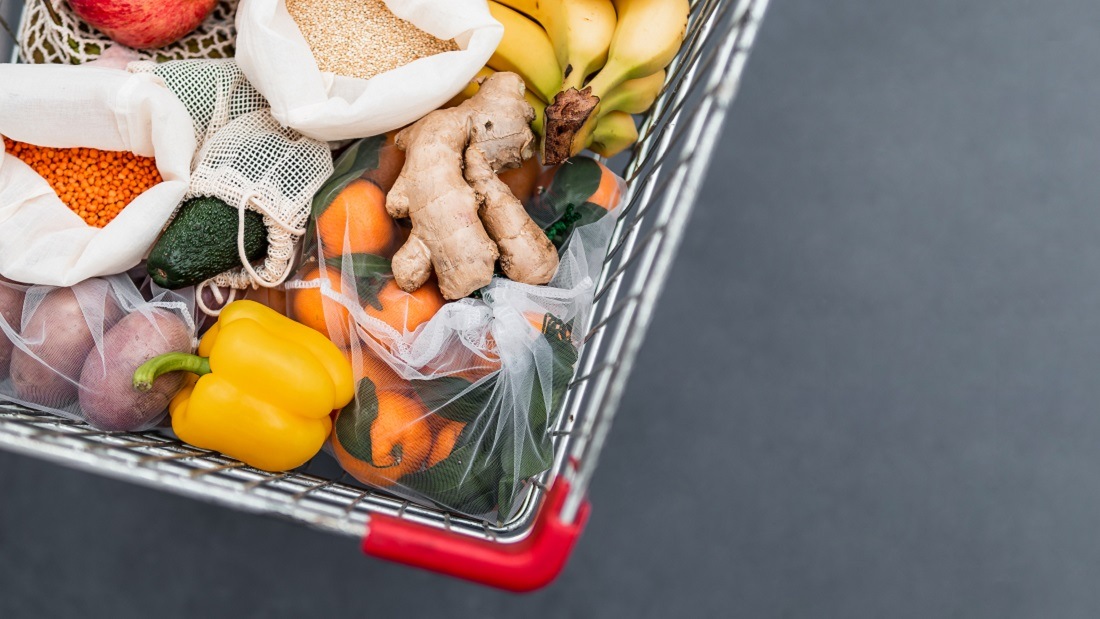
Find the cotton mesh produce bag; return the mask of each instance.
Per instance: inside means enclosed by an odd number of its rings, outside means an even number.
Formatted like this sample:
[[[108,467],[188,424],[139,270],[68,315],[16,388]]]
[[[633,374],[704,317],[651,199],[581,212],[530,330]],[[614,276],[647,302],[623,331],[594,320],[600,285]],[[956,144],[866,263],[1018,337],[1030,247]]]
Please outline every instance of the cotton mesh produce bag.
[[[492,18],[484,0],[387,0],[386,4],[393,13],[439,39],[456,41],[460,50],[427,57],[367,79],[363,79],[321,71],[309,45],[287,9],[285,0],[242,0],[238,8],[237,60],[249,79],[271,104],[273,116],[281,123],[317,140],[334,141],[376,135],[405,126],[443,105],[466,87],[493,54],[503,35],[503,27]],[[347,32],[347,39],[354,39],[355,32]],[[335,36],[332,45],[340,44]]]
[[[312,197],[333,171],[332,155],[327,144],[304,136],[283,126],[273,118],[265,99],[247,80],[234,60],[190,60],[159,64],[133,63],[128,70],[139,73],[150,72],[164,80],[189,110],[200,147],[195,154],[190,186],[186,198],[214,196],[239,211],[238,247],[243,267],[215,277],[208,285],[241,289],[253,286],[272,287],[283,283],[290,274],[298,240],[305,233]],[[268,237],[268,254],[261,265],[253,266],[246,258],[244,246],[244,212],[247,208],[263,215]]]
[[[498,276],[474,296],[446,303],[433,280],[411,295],[398,289],[389,270],[389,259],[407,234],[404,226],[384,218],[385,197],[402,165],[403,154],[383,136],[357,142],[337,160],[335,175],[318,193],[302,266],[287,287],[290,316],[323,332],[344,348],[357,377],[357,399],[337,415],[329,449],[343,468],[360,482],[413,500],[481,518],[507,520],[521,505],[535,478],[554,464],[553,433],[589,321],[596,282],[615,222],[622,181],[591,159],[580,158],[558,170],[526,172],[527,182],[512,182],[517,195],[531,194],[527,210],[559,249],[559,269],[547,286],[525,285]]]

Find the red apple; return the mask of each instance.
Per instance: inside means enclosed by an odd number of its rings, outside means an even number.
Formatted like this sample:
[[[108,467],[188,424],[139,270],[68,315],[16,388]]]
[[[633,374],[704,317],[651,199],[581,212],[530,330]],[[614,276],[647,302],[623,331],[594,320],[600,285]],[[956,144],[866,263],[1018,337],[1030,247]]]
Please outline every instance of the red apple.
[[[212,12],[219,0],[68,0],[71,7],[78,17],[99,30],[116,42],[137,49],[149,49],[162,47],[179,40],[199,26]]]

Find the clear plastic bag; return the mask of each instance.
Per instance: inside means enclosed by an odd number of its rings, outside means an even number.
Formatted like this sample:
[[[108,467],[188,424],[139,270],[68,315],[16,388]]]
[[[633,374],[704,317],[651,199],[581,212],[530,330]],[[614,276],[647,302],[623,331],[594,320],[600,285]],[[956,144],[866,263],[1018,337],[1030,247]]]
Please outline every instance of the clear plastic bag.
[[[163,376],[150,392],[138,392],[132,385],[134,371],[147,360],[166,352],[191,352],[196,344],[193,299],[189,295],[153,289],[147,299],[127,274],[86,280],[72,287],[24,286],[0,281],[0,399],[86,422],[108,431],[137,431],[156,426],[164,417],[169,400],[183,384],[184,376],[179,373]],[[11,353],[7,363],[3,362],[5,349]]]
[[[615,222],[614,210],[621,194],[621,180],[596,161],[579,157],[563,168],[543,172],[536,164],[505,174],[514,194],[528,200],[528,209],[560,249],[560,266],[549,286],[524,285],[499,277],[473,297],[446,303],[432,281],[411,295],[398,289],[389,272],[388,259],[401,243],[406,229],[385,215],[385,195],[400,169],[403,155],[384,135],[355,142],[337,161],[335,175],[314,198],[314,215],[299,275],[287,284],[290,316],[323,332],[345,348],[359,382],[356,400],[338,414],[330,443],[332,453],[347,472],[360,481],[415,500],[480,517],[505,519],[518,507],[530,480],[553,465],[552,429],[557,422],[565,389],[572,377],[591,308],[595,284]]]

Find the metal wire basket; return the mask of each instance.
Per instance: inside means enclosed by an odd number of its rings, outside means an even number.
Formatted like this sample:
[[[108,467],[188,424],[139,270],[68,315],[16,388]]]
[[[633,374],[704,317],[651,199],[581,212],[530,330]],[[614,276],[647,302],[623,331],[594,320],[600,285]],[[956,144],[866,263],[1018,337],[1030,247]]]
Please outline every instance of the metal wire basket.
[[[274,474],[252,469],[241,462],[152,433],[115,433],[98,431],[84,424],[0,403],[0,448],[247,511],[284,517],[316,528],[360,539],[365,553],[515,591],[534,590],[552,581],[563,567],[583,527],[589,507],[585,494],[685,228],[769,0],[695,0],[687,41],[668,73],[667,85],[640,130],[641,137],[623,173],[628,185],[626,204],[612,240],[598,286],[591,330],[586,336],[577,371],[564,400],[565,411],[553,433],[556,454],[553,468],[533,481],[517,516],[507,522],[483,522],[412,504],[380,492],[364,489],[332,464],[320,459],[294,472]]]

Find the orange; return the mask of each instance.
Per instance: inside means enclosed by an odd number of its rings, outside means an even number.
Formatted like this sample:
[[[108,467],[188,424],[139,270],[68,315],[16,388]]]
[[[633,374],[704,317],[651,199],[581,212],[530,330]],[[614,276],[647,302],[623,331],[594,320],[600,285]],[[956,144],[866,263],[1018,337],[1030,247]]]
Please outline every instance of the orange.
[[[384,361],[373,354],[371,350],[364,345],[361,349],[361,357],[359,367],[355,363],[350,349],[343,351],[352,366],[356,382],[366,378],[370,379],[377,391],[388,391],[403,392],[411,389],[411,384],[403,378]]]
[[[411,332],[424,323],[429,321],[446,303],[433,277],[417,290],[411,293],[406,293],[392,280],[387,281],[378,293],[377,297],[382,309],[378,309],[369,303],[364,305],[364,310],[368,315],[379,319],[399,332]]]
[[[398,235],[397,226],[386,210],[386,195],[378,185],[363,179],[356,179],[341,191],[316,220],[323,254],[327,258],[343,255],[346,241],[350,253],[364,253],[390,256],[394,250],[394,243]]]
[[[588,201],[608,209],[616,206],[622,196],[622,190],[621,181],[611,170],[601,163],[597,162],[601,170],[601,182],[595,192],[589,197]],[[562,166],[560,165],[545,169],[538,178],[534,190],[539,194],[546,191],[551,187],[554,177]]]
[[[534,194],[542,168],[538,161],[537,157],[533,157],[525,162],[519,167],[502,172],[498,176],[509,188],[514,196],[524,203]]]
[[[326,335],[339,346],[346,347],[349,343],[349,331],[348,327],[350,315],[347,309],[336,301],[323,296],[319,288],[292,289],[290,297],[291,318]],[[334,291],[342,292],[341,271],[330,268],[325,270],[324,276]],[[323,275],[318,267],[313,267],[302,276],[303,282],[318,281]],[[330,325],[326,319],[326,307],[331,308],[336,324]]]
[[[439,429],[436,433],[433,445],[427,460],[427,467],[432,467],[446,459],[453,452],[459,436],[465,427],[465,424],[455,421],[446,421]]]
[[[379,154],[379,165],[377,169],[368,172],[363,176],[378,185],[382,191],[388,193],[391,189],[399,176],[405,161],[405,153],[395,145],[395,139],[400,130],[395,130],[386,134],[386,140]]]
[[[620,181],[617,176],[601,163],[600,166],[602,173],[601,182],[595,193],[589,199],[589,201],[602,207],[609,210],[617,205],[622,196]]]
[[[345,471],[361,482],[380,487],[387,487],[397,483],[400,477],[420,470],[427,460],[432,449],[433,439],[431,429],[427,421],[428,412],[419,401],[394,392],[379,391],[377,395],[378,401],[378,415],[370,427],[370,441],[373,462],[367,462],[354,457],[339,443],[339,432],[333,432],[332,447],[338,461]]]

